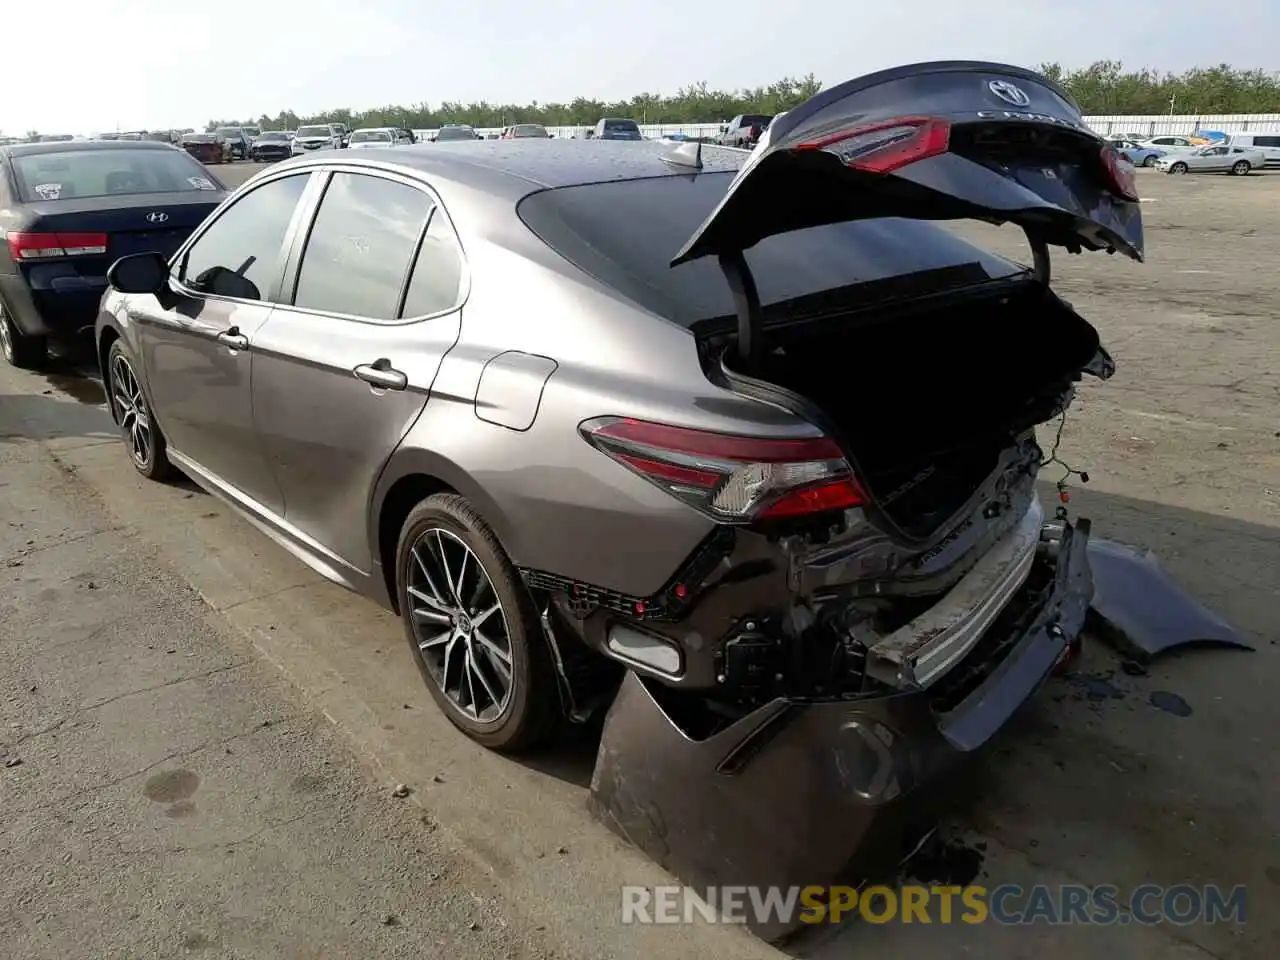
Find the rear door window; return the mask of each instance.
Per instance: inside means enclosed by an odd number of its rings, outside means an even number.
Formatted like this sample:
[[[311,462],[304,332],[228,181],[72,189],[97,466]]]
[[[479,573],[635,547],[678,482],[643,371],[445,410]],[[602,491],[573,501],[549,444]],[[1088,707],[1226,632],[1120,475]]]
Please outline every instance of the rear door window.
[[[243,195],[221,213],[198,238],[183,257],[179,269],[179,280],[196,292],[256,301],[272,298],[282,268],[283,245],[298,202],[311,174],[303,173],[270,181]]]
[[[457,306],[460,297],[463,266],[462,253],[452,228],[440,207],[435,207],[415,262],[401,315],[406,318],[423,317],[448,311]]]
[[[397,181],[369,175],[336,172],[327,187],[309,235],[300,268],[293,303],[301,309],[379,320],[396,319],[405,279],[419,239],[434,204],[424,191]]]

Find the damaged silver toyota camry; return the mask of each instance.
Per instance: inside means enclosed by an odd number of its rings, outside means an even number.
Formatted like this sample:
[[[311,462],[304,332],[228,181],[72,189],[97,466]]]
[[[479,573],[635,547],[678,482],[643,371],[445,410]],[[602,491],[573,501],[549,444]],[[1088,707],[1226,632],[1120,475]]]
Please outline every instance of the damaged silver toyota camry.
[[[167,261],[146,254],[117,261],[97,329],[103,372],[136,468],[156,478],[172,465],[229,501],[272,537],[329,577],[399,610],[423,677],[449,719],[482,744],[508,750],[536,743],[565,716],[578,722],[609,706],[592,795],[598,813],[677,874],[706,883],[810,884],[899,858],[929,825],[949,770],[1008,721],[1076,642],[1093,597],[1088,522],[1046,515],[1033,487],[1045,456],[1033,431],[1065,411],[1082,376],[1109,378],[1115,369],[1094,328],[1049,288],[1050,248],[1143,256],[1142,218],[1129,168],[1084,124],[1070,96],[1041,75],[1005,65],[950,61],[893,69],[831,88],[778,118],[752,155],[703,145],[560,140],[448,144],[364,156],[314,155],[275,166],[244,185]],[[1026,231],[1034,263],[1025,267],[985,252],[929,221],[965,219],[1016,224]]]

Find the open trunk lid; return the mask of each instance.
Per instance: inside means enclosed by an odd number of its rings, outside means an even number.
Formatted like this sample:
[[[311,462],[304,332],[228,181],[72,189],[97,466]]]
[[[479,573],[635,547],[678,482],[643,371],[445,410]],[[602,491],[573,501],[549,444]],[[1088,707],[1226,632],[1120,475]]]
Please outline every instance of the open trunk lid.
[[[863,218],[898,217],[927,220],[969,219],[1022,225],[1034,246],[1057,245],[1077,253],[1081,249],[1119,251],[1139,261],[1143,256],[1142,222],[1132,175],[1109,143],[1088,128],[1070,95],[1046,77],[1020,67],[975,61],[947,61],[909,65],[868,75],[828,89],[774,120],[714,211],[675,256],[672,266],[708,255],[733,256],[774,234]]]

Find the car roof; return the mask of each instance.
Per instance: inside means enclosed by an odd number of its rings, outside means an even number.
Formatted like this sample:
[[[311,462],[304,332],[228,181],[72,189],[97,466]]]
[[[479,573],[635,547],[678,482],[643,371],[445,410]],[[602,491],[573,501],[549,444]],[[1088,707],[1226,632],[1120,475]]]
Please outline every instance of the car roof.
[[[673,153],[672,144],[654,141],[626,142],[568,139],[527,141],[472,141],[463,143],[410,145],[397,153],[394,163],[457,182],[503,181],[508,191],[522,196],[535,188],[552,188],[614,181],[691,175],[691,168],[667,162],[662,158]],[[743,162],[744,153],[704,144],[702,152],[703,172],[736,172]],[[333,162],[333,158],[306,158],[313,163]]]
[[[6,145],[0,148],[15,156],[23,156],[85,150],[146,150],[169,149],[170,145],[164,141],[146,140],[88,140]]]

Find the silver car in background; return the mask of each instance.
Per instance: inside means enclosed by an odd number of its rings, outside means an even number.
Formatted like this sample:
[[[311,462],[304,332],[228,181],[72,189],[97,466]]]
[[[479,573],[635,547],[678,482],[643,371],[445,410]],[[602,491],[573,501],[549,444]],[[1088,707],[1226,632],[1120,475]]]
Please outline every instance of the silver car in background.
[[[297,156],[318,150],[341,149],[343,145],[344,133],[337,124],[313,124],[300,126],[292,139],[292,155]]]
[[[348,149],[387,149],[411,144],[408,134],[391,128],[361,128],[352,132],[348,140]]]
[[[1243,176],[1266,167],[1266,155],[1260,150],[1225,144],[1210,144],[1191,151],[1165,155],[1155,160],[1153,168],[1169,174],[1206,173],[1225,173],[1231,175]]]

